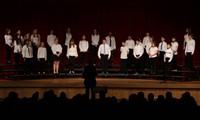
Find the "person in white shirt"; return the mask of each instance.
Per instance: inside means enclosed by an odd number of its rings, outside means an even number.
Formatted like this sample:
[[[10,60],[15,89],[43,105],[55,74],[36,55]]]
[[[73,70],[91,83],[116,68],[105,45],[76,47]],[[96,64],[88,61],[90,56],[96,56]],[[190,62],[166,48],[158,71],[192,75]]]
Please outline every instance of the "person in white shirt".
[[[129,50],[128,56],[127,63],[128,66],[126,67],[131,68],[132,65],[134,61],[133,60],[133,50],[135,45],[135,41],[133,40],[131,35],[129,35],[127,41],[126,39],[125,44],[128,48]]]
[[[161,68],[165,67],[164,66],[163,57],[164,59],[165,52],[167,48],[167,43],[165,42],[165,38],[163,37],[161,37],[161,42],[160,42],[158,47],[159,51],[158,55],[159,53],[159,63]]]
[[[30,33],[26,33],[23,38],[24,40],[23,47],[25,45],[27,40],[30,41]]]
[[[192,32],[191,28],[186,28],[186,33],[184,35],[183,48],[183,50],[185,50],[186,44],[189,39],[189,35],[193,33]]]
[[[92,59],[94,64],[98,63],[97,62],[97,56],[98,58],[97,53],[99,44],[100,36],[97,32],[97,29],[94,29],[93,34],[91,36],[91,48],[90,46],[91,54],[91,59]]]
[[[136,44],[133,51],[133,54],[135,58],[135,62],[136,74],[135,72],[136,75],[141,72],[142,74],[144,71],[144,65],[142,55],[143,57],[144,49],[141,43],[141,39],[139,38],[136,39]]]
[[[79,58],[80,63],[80,67],[84,68],[85,66],[86,59],[88,51],[89,45],[88,40],[87,42],[86,37],[84,34],[82,37],[82,40],[79,41],[80,57],[80,60]]]
[[[31,41],[33,45],[33,47],[39,48],[40,44],[41,37],[39,33],[38,35],[38,30],[36,29],[34,29],[32,34],[31,37]]]
[[[65,42],[64,46],[65,44],[64,51],[67,52],[63,54],[67,54],[68,47],[71,39],[72,39],[71,28],[67,28],[67,31],[65,35]]]
[[[167,46],[167,48],[164,55],[165,69],[165,77],[168,77],[172,76],[171,75],[171,64],[173,57],[173,51],[171,47],[171,43],[168,43]],[[165,83],[166,78],[164,80]]]
[[[47,51],[45,45],[45,43],[43,42],[41,42],[41,45],[38,49],[37,56],[37,60],[38,58],[40,68],[37,70],[39,70],[38,73],[39,75],[42,71],[44,75],[45,74],[45,70],[44,72],[45,66],[45,62],[47,59]]]
[[[22,35],[21,30],[18,29],[16,33],[16,36],[19,35],[19,37],[22,47],[24,44],[24,37]]]
[[[185,57],[186,55],[185,59],[185,63],[186,67],[190,70],[192,70],[193,66],[193,62],[192,64],[193,60],[192,59],[194,54],[195,48],[195,40],[193,39],[193,35],[191,34],[190,33],[189,38],[186,44],[185,53]]]
[[[120,61],[121,73],[126,73],[127,71],[127,61],[128,57],[129,49],[125,44],[126,43],[122,42],[122,45],[120,49],[121,54],[120,55]]]
[[[78,57],[77,45],[75,43],[73,39],[71,39],[68,47],[67,54],[66,55],[69,60],[69,74],[74,74],[75,59],[76,58]]]
[[[145,48],[147,55],[149,52],[151,46],[152,48],[152,45],[153,41],[155,45],[155,43],[153,39],[155,39],[151,36],[149,39],[149,41],[146,46]]]
[[[22,50],[22,45],[21,38],[20,34],[16,34],[14,41],[14,63],[16,68],[18,68],[19,63],[20,65],[20,61]]]
[[[114,50],[116,50],[116,42],[115,38],[112,34],[112,32],[109,32],[108,36],[105,37],[107,38],[105,38],[108,45],[110,46],[111,54],[109,61],[110,68],[112,66],[114,58]]]
[[[33,58],[35,63],[37,60],[37,52],[40,45],[41,37],[39,33],[38,35],[38,30],[36,29],[34,29],[32,35],[31,34],[31,39],[33,50]]]
[[[146,35],[143,39],[143,43],[145,49],[146,47],[150,41],[150,33],[148,32],[146,32]]]
[[[56,35],[55,35],[53,30],[51,30],[49,35],[47,35],[47,43],[48,45],[46,47],[47,51],[47,55],[48,59],[47,59],[51,64],[52,60],[51,62],[52,58],[51,60],[53,54],[52,53],[51,47],[54,43],[54,41],[56,37]]]
[[[13,43],[12,39],[11,30],[10,29],[6,29],[6,32],[4,36],[6,49],[6,64],[10,64],[11,62],[11,57],[12,53]]]
[[[152,36],[149,38],[149,42],[146,44],[146,46],[145,46],[145,50],[144,49],[145,53],[144,54],[145,54],[144,62],[145,62],[145,69],[152,69],[150,68],[151,65],[150,65],[150,60],[149,59],[151,59],[149,58],[149,54],[148,54],[151,47],[152,47],[152,42],[155,42],[153,41],[153,37]],[[155,44],[155,43],[154,44]]]
[[[171,47],[173,51],[173,55],[172,64],[172,68],[173,70],[177,70],[177,62],[178,50],[178,46],[179,46],[178,42],[177,42],[175,37],[172,37]]]
[[[158,47],[157,47],[155,42],[153,42],[152,41],[151,46],[148,51],[149,59],[150,67],[150,71],[151,73],[149,74],[154,75],[156,74],[157,64],[157,59],[158,51]]]
[[[53,72],[55,76],[56,78],[59,72],[60,57],[60,56],[62,53],[62,46],[57,42],[59,42],[58,38],[55,38],[54,43],[51,47],[52,52],[54,57],[53,58],[53,62],[54,60],[53,65]]]
[[[104,40],[103,38],[102,43],[99,47],[98,50],[98,56],[100,60],[101,58],[101,62],[102,74],[106,73],[104,74],[108,74],[108,67],[109,63],[108,62],[110,58],[111,54],[110,46],[105,42],[107,42],[105,38]]]
[[[33,50],[30,39],[28,40],[26,40],[24,45],[22,49],[22,55],[25,67],[24,65],[24,72],[28,74],[33,72]]]

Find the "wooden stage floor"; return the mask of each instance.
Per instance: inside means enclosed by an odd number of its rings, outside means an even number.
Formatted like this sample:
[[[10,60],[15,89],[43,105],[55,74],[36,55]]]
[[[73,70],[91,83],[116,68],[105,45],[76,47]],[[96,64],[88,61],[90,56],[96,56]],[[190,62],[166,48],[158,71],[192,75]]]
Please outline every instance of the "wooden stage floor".
[[[162,83],[162,80],[146,79],[132,79],[126,78],[128,79],[122,78],[97,78],[97,86],[102,87],[107,87],[107,92],[106,96],[115,96],[119,99],[124,98],[128,98],[132,93],[136,94],[141,91],[144,92],[146,98],[149,93],[153,93],[155,95],[155,99],[158,95],[163,95],[165,96],[166,91],[171,91],[174,97],[176,98],[180,98],[183,93],[187,91],[188,92],[190,92],[197,102],[199,106],[200,104],[200,81],[183,81],[181,82],[177,80],[172,80],[174,81],[167,80],[166,83]],[[68,98],[72,98],[75,95],[79,93],[83,94],[85,91],[83,83],[83,78],[79,77],[77,78],[58,78],[46,79],[24,80],[0,80],[0,96],[2,99],[6,97],[10,91],[14,91],[18,93],[20,98],[25,97],[31,97],[33,93],[37,91],[40,92],[40,97],[42,97],[45,90],[46,91],[52,89],[54,90],[55,94],[59,96],[60,92],[64,92],[66,93]]]

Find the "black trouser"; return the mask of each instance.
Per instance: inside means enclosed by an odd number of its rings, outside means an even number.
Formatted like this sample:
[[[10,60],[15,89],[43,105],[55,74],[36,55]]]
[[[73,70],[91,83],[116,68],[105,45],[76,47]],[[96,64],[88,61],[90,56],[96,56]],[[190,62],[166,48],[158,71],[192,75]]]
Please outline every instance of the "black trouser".
[[[131,67],[133,63],[133,49],[129,49],[128,57],[127,62],[127,67],[130,68],[131,68]]]
[[[53,63],[53,54],[50,46],[48,44],[46,48],[47,48],[47,59],[49,64]],[[65,55],[66,55],[66,54],[65,53]]]
[[[39,68],[37,68],[38,70],[38,72],[45,72],[45,58],[40,58],[39,61]]]
[[[6,43],[6,63],[10,63],[11,62],[11,58],[12,48],[8,45]]]
[[[95,65],[97,63],[98,53],[97,55],[98,49],[99,48],[93,45],[91,45],[91,52],[90,57]]]
[[[144,67],[143,56],[141,56],[138,60],[136,57],[135,61],[135,65],[136,71],[138,73],[144,73]]]
[[[14,65],[15,69],[18,69],[20,66],[20,58],[21,54],[19,53],[14,53]],[[18,74],[17,70],[14,74]]]
[[[151,75],[152,74],[156,75],[154,74],[156,74],[157,62],[157,57],[153,57],[155,58],[149,58],[150,68]]]
[[[127,59],[121,59],[120,62],[121,67],[121,71],[122,73],[126,73],[127,67]]]
[[[80,57],[79,62],[81,67],[84,67],[86,62],[87,52],[80,52]]]
[[[33,45],[32,49],[33,47],[33,60],[34,64],[38,64],[37,56],[38,48],[37,46]]]
[[[91,94],[91,99],[94,100],[95,100],[95,92],[93,90],[95,86],[96,88],[96,85],[92,86],[85,86],[85,93],[89,99],[90,97],[90,92]]]
[[[108,55],[105,55],[101,54],[101,64],[102,72],[106,73],[107,71],[108,73]]]
[[[187,52],[186,55],[185,59],[185,63],[186,67],[190,70],[192,70],[193,66],[192,59],[192,53],[191,52]]]
[[[32,73],[33,71],[33,58],[25,58],[24,71],[26,74]]]
[[[172,66],[171,62],[168,62],[170,58],[166,58],[165,67],[165,77],[171,77],[171,64]]]
[[[69,56],[69,71],[74,71],[75,61],[75,56]]]
[[[63,50],[63,54],[60,55],[62,56],[66,56],[68,48],[68,46],[66,45],[64,45],[63,48],[62,52]]]
[[[172,61],[172,69],[177,69],[177,55],[174,55]]]
[[[164,51],[160,51],[159,56],[159,60],[160,68],[162,69],[164,66],[164,58],[165,52]]]
[[[21,54],[19,53],[14,53],[14,63],[15,65],[19,65],[20,63],[20,58]]]
[[[144,50],[143,57],[144,55],[143,59],[145,66],[144,64],[144,68],[149,69],[150,67],[149,55],[147,53],[145,48]]]
[[[114,57],[113,53],[114,53],[112,49],[111,52],[111,53],[109,61],[109,66],[112,67]]]

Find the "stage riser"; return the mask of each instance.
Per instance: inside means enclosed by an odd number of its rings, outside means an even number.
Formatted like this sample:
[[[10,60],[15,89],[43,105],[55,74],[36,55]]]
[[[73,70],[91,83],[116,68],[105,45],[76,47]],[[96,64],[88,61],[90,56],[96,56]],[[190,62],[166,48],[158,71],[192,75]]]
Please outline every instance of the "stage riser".
[[[190,93],[195,99],[198,105],[200,105],[200,89],[169,89],[167,88],[157,89],[149,88],[151,89],[145,88],[146,89],[128,88],[108,88],[108,93],[106,94],[107,98],[109,95],[110,97],[114,96],[118,98],[119,99],[125,98],[128,99],[129,95],[133,94],[137,94],[139,92],[143,91],[146,99],[149,93],[153,93],[155,96],[156,99],[158,95],[164,95],[164,97],[167,91],[173,92],[172,93],[173,97],[174,97],[179,99],[184,92],[190,92]],[[3,99],[8,96],[9,92],[14,91],[18,93],[19,94],[19,98],[27,97],[31,97],[33,93],[37,91],[40,93],[39,96],[41,98],[43,97],[43,93],[46,91],[50,90],[54,90],[55,93],[58,97],[62,91],[66,93],[68,98],[71,98],[76,95],[80,93],[80,94],[84,94],[85,90],[85,89],[81,87],[79,88],[49,88],[51,87],[45,88],[21,88],[17,87],[19,88],[0,88],[0,95],[1,99]],[[96,95],[96,98],[98,98],[98,92]]]

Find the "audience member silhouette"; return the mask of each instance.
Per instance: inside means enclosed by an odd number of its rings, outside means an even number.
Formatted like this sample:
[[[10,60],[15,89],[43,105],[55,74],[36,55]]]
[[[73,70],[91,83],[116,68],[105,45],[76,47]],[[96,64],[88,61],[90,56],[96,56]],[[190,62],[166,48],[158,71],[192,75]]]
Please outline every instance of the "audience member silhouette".
[[[85,89],[85,93],[88,97],[89,99],[90,97],[90,92],[91,94],[91,98],[94,99],[95,99],[95,92],[93,92],[93,88],[96,87],[96,77],[97,75],[96,68],[93,63],[92,60],[90,60],[88,65],[86,66],[85,67],[83,73],[84,83]]]
[[[11,91],[5,99],[0,102],[0,111],[1,115],[6,115],[9,113],[10,115],[18,113],[19,116],[13,116],[16,117],[23,117],[23,115],[33,115],[30,117],[39,117],[43,116],[47,118],[51,118],[55,115],[62,118],[68,116],[66,117],[79,117],[84,113],[92,115],[95,115],[96,113],[101,116],[110,115],[115,115],[111,117],[115,117],[118,118],[118,115],[123,115],[123,117],[130,114],[135,117],[140,114],[140,118],[142,117],[146,117],[145,115],[151,113],[151,116],[148,115],[148,120],[152,116],[157,118],[158,113],[167,113],[165,117],[173,117],[169,115],[177,115],[173,113],[182,113],[180,114],[176,114],[180,117],[184,115],[190,115],[191,119],[191,114],[196,113],[195,114],[199,115],[200,109],[195,100],[193,96],[188,92],[183,93],[180,99],[177,99],[173,97],[171,92],[166,92],[166,96],[160,95],[156,98],[153,93],[148,93],[148,99],[144,97],[144,93],[142,92],[134,93],[129,96],[129,99],[123,98],[120,100],[114,96],[110,97],[102,96],[100,98],[93,100],[87,98],[89,97],[85,94],[78,94],[69,99],[65,93],[61,92],[59,96],[56,95],[53,90],[49,90],[44,92],[43,97],[39,99],[39,93],[35,92],[30,98],[26,97],[20,98],[17,92]],[[140,113],[144,113],[141,117]],[[84,116],[87,117],[89,116]],[[75,112],[75,116],[74,115]]]

